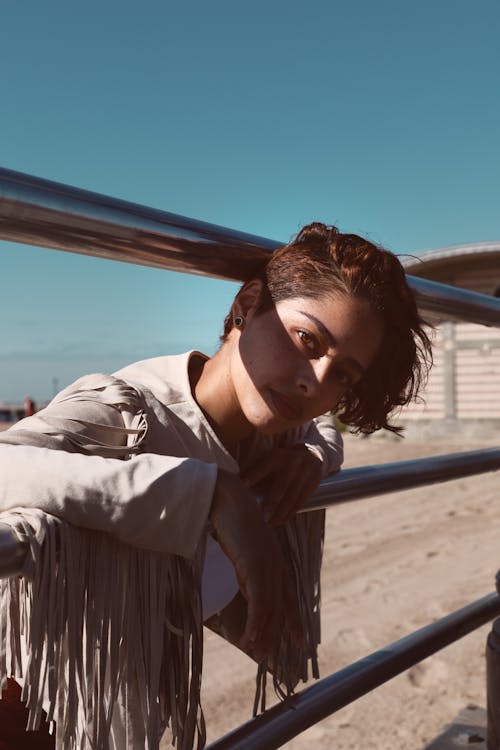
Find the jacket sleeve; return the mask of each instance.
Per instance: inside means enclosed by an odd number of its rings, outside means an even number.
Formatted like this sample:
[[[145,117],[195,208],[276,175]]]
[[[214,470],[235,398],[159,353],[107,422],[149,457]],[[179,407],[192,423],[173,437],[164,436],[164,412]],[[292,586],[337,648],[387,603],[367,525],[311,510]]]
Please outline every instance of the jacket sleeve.
[[[138,391],[131,386],[110,376],[89,376],[78,381],[59,395],[46,409],[21,421],[0,436],[0,511],[18,507],[35,507],[78,526],[106,532],[131,545],[192,558],[206,527],[217,474],[217,466],[194,459],[173,457],[143,452],[147,433],[147,414]]]
[[[298,433],[293,437],[293,445],[304,445],[322,460],[322,476],[323,478],[339,471],[342,465],[344,459],[343,442],[341,434],[336,427],[334,418],[331,415],[327,414],[321,416],[299,428]]]

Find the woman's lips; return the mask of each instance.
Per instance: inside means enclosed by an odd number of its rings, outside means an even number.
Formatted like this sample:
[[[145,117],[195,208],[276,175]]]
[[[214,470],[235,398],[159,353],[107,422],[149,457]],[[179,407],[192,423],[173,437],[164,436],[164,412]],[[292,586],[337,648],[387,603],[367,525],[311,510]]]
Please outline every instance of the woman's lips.
[[[271,390],[269,391],[274,408],[278,415],[284,419],[289,421],[292,420],[297,420],[301,418],[302,410],[296,403],[294,400],[275,391]]]

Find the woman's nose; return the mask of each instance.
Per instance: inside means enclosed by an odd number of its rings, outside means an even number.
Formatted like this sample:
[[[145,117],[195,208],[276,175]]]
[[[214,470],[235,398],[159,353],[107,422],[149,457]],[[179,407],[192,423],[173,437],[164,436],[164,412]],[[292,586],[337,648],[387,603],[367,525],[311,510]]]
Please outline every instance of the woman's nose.
[[[304,394],[310,398],[319,395],[328,383],[328,379],[330,363],[325,361],[319,360],[314,361],[309,360],[298,375],[297,382],[298,387]]]

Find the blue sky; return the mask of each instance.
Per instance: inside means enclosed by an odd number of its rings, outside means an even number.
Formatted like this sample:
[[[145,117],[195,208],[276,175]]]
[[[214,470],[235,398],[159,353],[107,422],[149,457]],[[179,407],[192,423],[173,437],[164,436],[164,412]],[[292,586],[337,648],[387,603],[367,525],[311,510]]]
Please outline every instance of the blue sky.
[[[0,53],[0,162],[2,166],[272,238],[288,240],[304,223],[318,219],[365,235],[395,251],[415,253],[424,249],[481,240],[499,240],[500,116],[498,41],[500,6],[496,0],[442,0],[357,2],[274,0],[190,2],[95,2],[1,0]],[[194,348],[213,352],[236,285],[0,241],[1,296],[0,400],[12,401],[29,393],[39,400],[52,394],[54,377],[61,387],[86,371],[111,371],[135,359]]]

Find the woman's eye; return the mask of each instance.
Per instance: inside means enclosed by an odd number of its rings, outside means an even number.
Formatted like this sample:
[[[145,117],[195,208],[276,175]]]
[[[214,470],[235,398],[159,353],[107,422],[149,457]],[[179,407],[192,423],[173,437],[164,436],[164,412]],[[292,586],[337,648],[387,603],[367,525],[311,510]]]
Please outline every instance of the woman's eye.
[[[300,339],[305,348],[312,352],[316,351],[318,347],[317,341],[314,336],[303,330],[299,330],[298,333]]]

